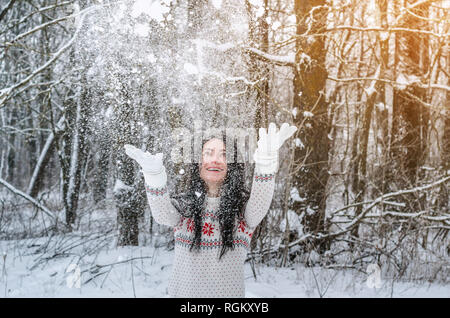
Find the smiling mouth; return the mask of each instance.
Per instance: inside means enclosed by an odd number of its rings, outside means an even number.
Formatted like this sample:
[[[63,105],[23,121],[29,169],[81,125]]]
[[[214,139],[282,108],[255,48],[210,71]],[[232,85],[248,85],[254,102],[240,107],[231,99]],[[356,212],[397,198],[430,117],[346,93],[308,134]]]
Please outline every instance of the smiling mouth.
[[[219,172],[223,171],[223,169],[215,168],[209,168],[205,170],[213,172]]]

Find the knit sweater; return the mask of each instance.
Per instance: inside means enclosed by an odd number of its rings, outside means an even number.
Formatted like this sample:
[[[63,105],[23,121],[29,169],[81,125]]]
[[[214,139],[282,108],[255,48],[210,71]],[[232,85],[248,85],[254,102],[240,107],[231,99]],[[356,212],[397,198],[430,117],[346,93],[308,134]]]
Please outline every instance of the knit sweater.
[[[216,215],[219,208],[220,198],[205,197],[206,202],[203,214],[202,227],[201,246],[199,251],[190,251],[194,236],[194,219],[183,217],[175,208],[171,202],[166,185],[162,187],[153,187],[146,182],[147,197],[153,217],[157,223],[173,227],[175,242],[174,262],[168,288],[169,296],[174,297],[199,298],[214,297],[245,297],[244,272],[244,264],[250,244],[251,238],[254,230],[268,212],[273,196],[275,180],[275,174],[260,174],[255,172],[249,199],[245,207],[244,220],[239,222],[235,219],[236,230],[233,239],[234,249],[228,251],[219,259],[222,244],[219,221]]]

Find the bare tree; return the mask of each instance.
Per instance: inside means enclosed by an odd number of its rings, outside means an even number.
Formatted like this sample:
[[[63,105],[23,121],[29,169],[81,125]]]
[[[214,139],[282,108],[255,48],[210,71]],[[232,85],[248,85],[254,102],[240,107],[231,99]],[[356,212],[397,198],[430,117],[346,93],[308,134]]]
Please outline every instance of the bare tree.
[[[296,147],[295,152],[295,159],[302,162],[301,173],[294,175],[292,184],[302,193],[306,196],[307,200],[302,208],[305,212],[304,225],[308,232],[322,233],[327,231],[325,221],[326,195],[326,188],[328,181],[328,162],[329,142],[328,135],[330,131],[328,117],[328,103],[324,94],[327,71],[325,64],[325,37],[321,36],[326,28],[327,14],[326,1],[295,1],[295,13],[297,21],[296,38],[296,54],[295,61],[296,65],[294,81],[293,104],[300,112],[294,123],[301,128],[299,136],[305,148]],[[322,251],[326,248],[323,244],[320,249]]]

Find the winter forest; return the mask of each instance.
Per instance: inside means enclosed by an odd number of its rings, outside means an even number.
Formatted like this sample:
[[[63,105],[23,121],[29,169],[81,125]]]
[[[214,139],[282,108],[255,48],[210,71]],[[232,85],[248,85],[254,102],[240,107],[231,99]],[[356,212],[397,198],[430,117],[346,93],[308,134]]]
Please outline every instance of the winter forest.
[[[269,211],[253,234],[245,265],[246,297],[450,297],[450,1],[437,0],[207,0],[0,0],[0,297],[167,297],[167,282],[172,266],[174,244],[173,229],[155,222],[147,200],[144,179],[138,165],[124,153],[124,144],[132,144],[151,153],[163,152],[169,192],[185,192],[189,175],[184,163],[170,160],[179,128],[198,132],[210,127],[235,128],[250,132],[242,142],[250,153],[259,128],[286,122],[299,128],[282,147],[273,198]],[[251,189],[254,163],[250,159],[245,162],[246,188]]]

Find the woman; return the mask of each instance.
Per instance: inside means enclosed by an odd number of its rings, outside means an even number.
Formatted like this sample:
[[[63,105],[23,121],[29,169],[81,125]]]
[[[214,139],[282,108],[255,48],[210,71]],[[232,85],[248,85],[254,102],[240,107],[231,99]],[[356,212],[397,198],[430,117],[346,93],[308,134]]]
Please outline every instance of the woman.
[[[253,231],[266,214],[270,206],[274,190],[275,174],[278,168],[278,151],[286,139],[292,136],[298,128],[284,123],[278,132],[274,123],[270,123],[268,131],[260,127],[258,145],[254,155],[255,170],[250,197],[244,187],[243,170],[240,164],[226,162],[226,142],[221,138],[212,138],[203,144],[201,163],[193,166],[190,188],[187,194],[171,199],[167,191],[167,177],[162,160],[162,152],[154,155],[142,151],[130,145],[125,145],[126,153],[140,164],[145,178],[147,194],[153,217],[157,223],[173,227],[175,236],[175,259],[168,290],[171,297],[245,297],[244,274],[244,264]]]

